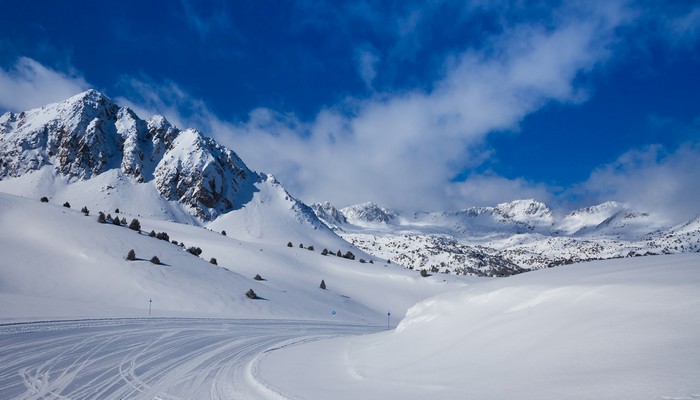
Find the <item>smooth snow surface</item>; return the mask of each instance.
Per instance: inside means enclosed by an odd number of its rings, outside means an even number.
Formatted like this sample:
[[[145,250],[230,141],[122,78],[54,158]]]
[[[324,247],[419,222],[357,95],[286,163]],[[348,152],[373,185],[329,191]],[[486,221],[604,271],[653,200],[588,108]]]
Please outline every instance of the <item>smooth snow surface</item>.
[[[700,398],[700,255],[692,254],[603,261],[559,267],[473,285],[465,289],[426,300],[413,307],[395,331],[362,337],[342,338],[293,347],[270,353],[261,363],[260,372],[269,384],[305,399],[399,398],[404,399],[694,399]]]
[[[415,272],[393,265],[362,263],[330,255],[321,256],[322,244],[306,241],[305,247],[315,243],[315,250],[286,246],[286,241],[251,242],[237,236],[235,226],[226,235],[197,226],[139,217],[142,233],[118,225],[97,223],[98,209],[91,208],[90,216],[84,216],[79,210],[83,204],[74,202],[71,209],[59,205],[0,193],[0,322],[58,319],[148,316],[150,305],[153,316],[304,319],[383,323],[385,310],[390,310],[400,317],[416,302],[441,292],[461,287],[470,281],[453,277],[422,278]],[[147,236],[151,230],[166,233],[183,247]],[[123,213],[129,207],[126,201],[120,213],[104,210],[129,222],[136,216]],[[184,250],[190,247],[199,247],[203,253],[198,258]],[[253,301],[244,295],[251,288],[260,298]],[[126,257],[130,249],[134,249],[137,261],[127,261]],[[148,262],[154,255],[161,260],[160,266]],[[326,291],[318,288],[322,278],[327,286]],[[333,236],[331,232],[327,235],[319,235],[320,240]],[[253,279],[257,273],[264,279],[259,281]],[[208,262],[215,257],[218,265]]]

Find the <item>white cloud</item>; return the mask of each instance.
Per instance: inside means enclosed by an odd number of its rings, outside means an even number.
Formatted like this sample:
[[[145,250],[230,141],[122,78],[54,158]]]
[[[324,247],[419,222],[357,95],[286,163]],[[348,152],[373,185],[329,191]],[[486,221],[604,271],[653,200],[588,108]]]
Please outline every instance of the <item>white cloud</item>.
[[[378,54],[370,48],[364,48],[357,51],[356,61],[359,75],[365,85],[369,89],[373,89],[373,82],[377,74],[376,68],[379,61],[380,60]]]
[[[313,122],[290,127],[281,119],[276,121],[286,128],[281,134],[261,127],[256,118],[214,133],[224,141],[231,134],[230,144],[255,166],[273,172],[306,201],[329,200],[342,206],[371,199],[391,207],[435,209],[467,206],[466,201],[481,199],[463,189],[474,185],[450,182],[454,173],[480,157],[473,152],[491,131],[516,128],[522,118],[551,101],[580,101],[584,92],[573,84],[576,77],[606,60],[614,26],[607,19],[591,20],[573,18],[550,30],[527,25],[514,28],[507,35],[493,39],[493,53],[487,55],[469,51],[452,58],[446,67],[444,76],[434,83],[431,90],[377,95],[370,99],[353,102],[342,107],[323,110]],[[508,194],[516,197],[540,197],[547,191],[520,182]],[[504,188],[507,181],[490,180],[491,184]],[[482,176],[475,184],[488,181]]]
[[[651,146],[641,150],[632,150],[619,157],[614,163],[602,166],[594,171],[588,180],[572,191],[591,202],[609,199],[617,199],[628,203],[640,210],[659,212],[668,219],[676,222],[698,216],[698,202],[700,198],[700,179],[698,179],[698,167],[700,163],[700,143],[685,143],[673,152],[668,152],[660,146]]]
[[[574,84],[576,77],[608,59],[608,44],[614,39],[614,31],[621,19],[607,8],[599,13],[573,13],[547,29],[533,25],[520,25],[493,39],[489,54],[468,50],[447,60],[443,75],[427,90],[411,90],[401,93],[375,93],[370,99],[350,99],[344,104],[321,110],[313,121],[300,121],[293,116],[265,109],[253,110],[246,121],[228,122],[209,112],[203,102],[192,99],[173,82],[161,84],[136,79],[126,80],[142,100],[133,105],[163,113],[168,117],[190,116],[183,120],[173,120],[180,126],[194,126],[215,137],[235,150],[252,168],[273,173],[294,193],[307,202],[329,200],[340,206],[371,200],[399,209],[417,209],[464,208],[471,202],[502,201],[522,197],[546,197],[546,188],[520,180],[508,180],[491,176],[473,176],[463,183],[452,181],[452,177],[466,166],[478,165],[484,158],[476,150],[491,131],[516,128],[521,119],[551,101],[576,102],[585,97],[585,90]],[[369,56],[364,76],[369,83],[376,73],[374,60]],[[482,184],[488,190],[477,191]]]
[[[13,67],[7,70],[0,68],[0,109],[15,111],[24,111],[47,104],[63,100],[85,90],[90,87],[81,76],[66,72],[56,71],[30,58],[20,57]]]

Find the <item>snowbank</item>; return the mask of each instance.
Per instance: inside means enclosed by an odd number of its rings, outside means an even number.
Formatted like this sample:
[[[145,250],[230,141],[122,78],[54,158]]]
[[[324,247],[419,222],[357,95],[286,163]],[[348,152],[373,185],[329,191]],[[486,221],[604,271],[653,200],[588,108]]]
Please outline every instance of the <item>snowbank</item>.
[[[262,361],[259,373],[274,387],[285,393],[293,393],[309,399],[321,398],[484,399],[619,399],[698,398],[700,391],[700,254],[689,254],[603,261],[556,268],[473,285],[465,289],[429,299],[414,306],[395,331],[351,339],[344,338],[275,351]]]

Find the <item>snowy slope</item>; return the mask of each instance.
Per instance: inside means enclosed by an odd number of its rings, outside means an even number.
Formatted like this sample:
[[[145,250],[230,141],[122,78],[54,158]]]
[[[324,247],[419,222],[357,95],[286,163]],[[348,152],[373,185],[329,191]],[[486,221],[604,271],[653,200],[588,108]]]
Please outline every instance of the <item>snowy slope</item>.
[[[0,261],[0,320],[15,320],[148,315],[149,300],[153,300],[153,314],[159,316],[213,316],[218,317],[330,319],[379,323],[388,308],[400,316],[418,300],[461,285],[460,281],[428,278],[424,279],[399,267],[378,262],[365,264],[333,256],[321,256],[319,246],[315,251],[286,247],[286,241],[250,241],[235,235],[235,228],[225,235],[199,226],[139,217],[142,233],[110,224],[99,224],[96,219],[99,209],[92,209],[89,216],[82,215],[79,203],[69,209],[59,205],[0,193],[0,247],[3,257]],[[185,247],[147,236],[151,230],[168,233],[170,239]],[[251,287],[263,300],[250,300],[244,294]],[[104,210],[129,222],[137,216]],[[198,258],[184,250],[190,247],[199,247],[203,253]],[[137,261],[126,261],[129,249],[135,249]],[[147,260],[156,255],[163,265],[154,265]],[[327,283],[327,290],[318,289],[322,278]],[[264,280],[254,281],[255,274],[260,274]],[[216,257],[218,266],[208,263]]]
[[[395,331],[362,337],[338,339],[283,349],[269,354],[260,362],[260,372],[277,391],[309,399],[401,398],[480,399],[694,399],[700,394],[700,293],[700,255],[689,254],[594,262],[539,271],[472,285],[465,289],[429,299],[414,306]]]

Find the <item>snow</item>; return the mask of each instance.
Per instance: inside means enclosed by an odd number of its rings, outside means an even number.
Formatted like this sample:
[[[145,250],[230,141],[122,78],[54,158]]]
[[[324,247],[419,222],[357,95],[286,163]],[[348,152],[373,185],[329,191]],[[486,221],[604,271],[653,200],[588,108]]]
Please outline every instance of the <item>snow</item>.
[[[500,279],[463,278],[439,274],[424,279],[400,266],[352,261],[295,246],[290,248],[275,235],[237,235],[238,224],[229,225],[225,236],[217,229],[140,217],[143,231],[167,231],[172,240],[203,248],[202,258],[189,254],[180,247],[122,227],[95,222],[96,209],[87,218],[76,209],[0,193],[0,303],[0,346],[0,398],[43,396],[130,398],[303,398],[307,399],[402,398],[502,398],[543,399],[692,398],[700,393],[700,290],[700,254],[689,254],[621,259],[563,266]],[[264,185],[250,206],[265,207],[271,217],[289,216],[290,204],[280,186]],[[298,235],[314,245],[313,229],[300,229]],[[264,299],[250,300],[243,293],[251,287]],[[142,260],[130,262],[124,258],[131,247]],[[301,225],[279,225],[286,237]],[[165,265],[154,265],[145,260],[156,254]],[[317,288],[321,278],[327,283],[327,291]],[[216,256],[219,266],[205,261]],[[266,281],[251,279],[258,272]],[[128,221],[135,216],[118,213]],[[392,331],[370,334],[388,327]]]
[[[422,279],[415,273],[393,265],[362,263],[333,256],[322,256],[320,243],[308,241],[306,245],[317,244],[315,251],[286,246],[287,241],[250,241],[236,235],[234,228],[225,235],[196,225],[182,224],[128,214],[128,207],[123,207],[118,215],[112,210],[101,210],[127,220],[140,219],[143,233],[110,224],[98,224],[96,219],[99,209],[91,209],[91,215],[86,217],[78,211],[80,202],[69,209],[53,202],[47,203],[0,193],[0,246],[3,256],[0,266],[0,296],[3,306],[0,310],[0,320],[10,321],[65,318],[106,317],[141,317],[147,315],[150,299],[154,316],[184,316],[242,318],[286,318],[367,322],[382,322],[385,309],[391,309],[399,316],[419,300],[464,284],[465,280]],[[185,248],[147,236],[151,230],[168,233],[171,239],[184,244]],[[200,247],[203,252],[200,259],[184,250],[189,247]],[[249,300],[244,293],[252,288],[263,300]],[[124,260],[130,249],[134,249],[138,260],[132,262]],[[156,255],[163,264],[155,266],[147,260]],[[323,278],[329,288],[323,291],[318,287]],[[252,278],[258,273],[266,280],[258,282]],[[218,266],[208,262],[212,257],[217,259]]]
[[[266,354],[258,368],[268,384],[305,399],[403,398],[480,399],[620,399],[697,398],[700,394],[700,293],[700,256],[693,254],[604,261],[554,268],[473,285],[465,289],[425,300],[412,308],[396,330],[374,335],[336,339],[286,348]]]
[[[374,216],[383,208],[370,203],[345,208],[337,218],[330,218],[328,211],[336,209],[328,203],[315,207],[316,214],[342,237],[370,254],[391,260],[412,269],[488,276],[519,273],[523,270],[546,268],[574,262],[652,254],[674,254],[700,251],[700,226],[692,221],[673,226],[653,213],[637,211],[622,203],[611,201],[573,211],[562,217],[555,217],[546,205],[533,199],[498,204],[494,207],[474,207],[454,212],[421,212],[406,216],[395,213],[384,222],[369,222],[356,216],[361,213]],[[339,224],[335,221],[346,212],[349,223]]]

